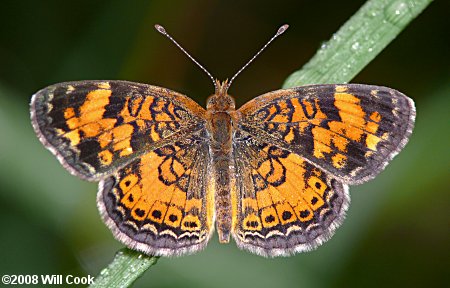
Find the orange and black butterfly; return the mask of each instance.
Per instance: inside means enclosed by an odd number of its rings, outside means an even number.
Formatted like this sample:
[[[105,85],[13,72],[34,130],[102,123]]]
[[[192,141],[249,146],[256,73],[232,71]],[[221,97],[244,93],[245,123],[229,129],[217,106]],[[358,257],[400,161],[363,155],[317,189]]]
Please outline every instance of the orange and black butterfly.
[[[227,243],[232,235],[239,248],[264,256],[284,256],[313,249],[329,239],[343,220],[349,204],[348,185],[363,183],[375,177],[406,144],[413,128],[415,113],[414,102],[402,93],[386,87],[355,84],[305,86],[273,91],[257,97],[236,110],[234,100],[227,92],[231,82],[215,82],[215,94],[209,97],[206,110],[186,96],[162,87],[124,81],[82,81],[55,84],[35,93],[31,103],[32,124],[40,140],[58,159],[69,172],[88,181],[100,181],[97,202],[102,217],[117,239],[129,247],[148,254],[167,256],[193,253],[204,248],[216,227],[220,242]],[[272,40],[288,27],[283,25]],[[160,32],[167,35],[161,26],[156,26]]]

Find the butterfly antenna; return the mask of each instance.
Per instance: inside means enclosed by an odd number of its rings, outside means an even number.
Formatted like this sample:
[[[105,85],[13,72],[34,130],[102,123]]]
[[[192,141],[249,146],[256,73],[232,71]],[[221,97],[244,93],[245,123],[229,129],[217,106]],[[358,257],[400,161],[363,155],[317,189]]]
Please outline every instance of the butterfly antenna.
[[[282,34],[287,30],[289,26],[288,24],[284,24],[279,28],[274,36],[257,52],[238,72],[237,71],[228,83],[227,88],[226,86],[227,90],[228,90],[235,78],[259,55],[273,40]]]
[[[154,27],[156,28],[156,30],[165,36],[170,40],[185,54],[198,66],[207,74],[212,81],[216,92],[218,89],[217,84],[210,72],[205,68],[187,52],[184,48],[167,33],[164,27],[158,24],[157,23]]]

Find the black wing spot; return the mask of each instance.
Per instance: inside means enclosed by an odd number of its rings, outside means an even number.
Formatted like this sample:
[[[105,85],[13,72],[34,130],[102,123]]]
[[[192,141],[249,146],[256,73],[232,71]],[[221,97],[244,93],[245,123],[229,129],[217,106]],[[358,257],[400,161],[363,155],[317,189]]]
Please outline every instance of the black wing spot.
[[[284,211],[282,214],[282,218],[284,221],[288,220],[292,217],[292,213],[288,211]]]
[[[152,216],[157,219],[161,219],[162,214],[161,211],[157,210],[155,210],[152,212]]]
[[[304,210],[300,212],[300,216],[301,218],[305,218],[309,216],[310,212],[311,211],[305,210]]]
[[[145,211],[138,208],[134,210],[135,214],[140,217],[143,217],[145,215]]]
[[[198,227],[197,223],[192,221],[188,221],[184,223],[184,226],[190,228],[194,228]]]
[[[273,223],[271,222],[275,221],[275,217],[272,215],[270,215],[265,218],[266,223]]]
[[[258,222],[256,221],[247,221],[246,224],[248,227],[254,228],[258,227]]]

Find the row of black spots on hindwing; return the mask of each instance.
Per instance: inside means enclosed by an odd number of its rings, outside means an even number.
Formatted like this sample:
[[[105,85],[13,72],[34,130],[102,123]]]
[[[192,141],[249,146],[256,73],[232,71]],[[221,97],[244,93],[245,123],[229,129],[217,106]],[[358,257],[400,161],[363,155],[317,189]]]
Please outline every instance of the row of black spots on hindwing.
[[[120,200],[124,197],[128,197],[128,202],[134,202],[138,200],[136,195],[129,193],[125,195],[124,191],[122,191],[121,187],[118,182],[122,180],[131,174],[132,174],[138,177],[137,181],[134,185],[140,185],[141,181],[141,175],[139,171],[141,164],[140,160],[137,159],[124,168],[120,170],[116,178],[115,188],[117,192],[116,194],[120,197],[115,200],[115,206],[121,208],[116,210],[114,214],[120,216],[119,221],[114,222],[119,223],[120,227],[119,228],[125,233],[134,239],[144,225],[149,223],[153,225],[158,229],[161,225],[157,223],[148,219],[138,220],[132,215],[133,210],[138,216],[143,216],[150,211],[145,211],[138,208],[131,209],[125,206]],[[121,184],[128,189],[132,189],[132,181],[127,180]],[[113,197],[115,193],[110,193],[110,198]],[[149,232],[149,237],[151,236]]]

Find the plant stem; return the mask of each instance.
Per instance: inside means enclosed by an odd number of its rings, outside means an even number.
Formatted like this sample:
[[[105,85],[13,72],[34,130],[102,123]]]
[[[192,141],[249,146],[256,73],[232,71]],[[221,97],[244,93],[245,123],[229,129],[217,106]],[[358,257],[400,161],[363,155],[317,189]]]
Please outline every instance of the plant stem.
[[[310,84],[341,83],[345,83],[351,80],[355,76],[389,44],[402,30],[432,2],[432,0],[370,0],[365,3],[331,38],[328,42],[323,43],[312,59],[299,70],[290,75],[284,83],[283,88],[286,88]]]
[[[344,83],[349,81],[367,65],[377,55],[407,26],[409,22],[422,12],[433,0],[368,0],[359,10],[356,14],[349,19],[329,41],[323,44],[312,59],[300,70],[289,76],[282,87],[286,88],[309,84],[334,83]],[[159,257],[150,257],[128,249],[124,249],[119,251],[111,264],[102,271],[90,287],[128,287],[150,267],[156,263]]]
[[[115,257],[108,267],[103,269],[90,287],[100,288],[109,288],[128,287],[132,285],[134,281],[142,275],[148,268],[156,263],[159,257],[153,256],[147,256],[138,252],[125,248],[120,250],[116,253]]]

